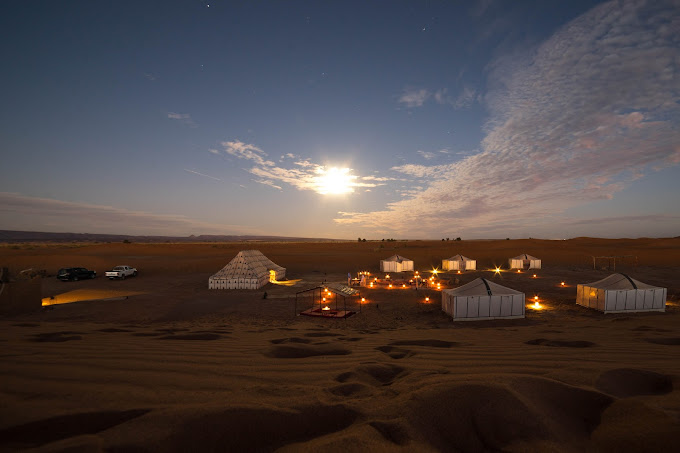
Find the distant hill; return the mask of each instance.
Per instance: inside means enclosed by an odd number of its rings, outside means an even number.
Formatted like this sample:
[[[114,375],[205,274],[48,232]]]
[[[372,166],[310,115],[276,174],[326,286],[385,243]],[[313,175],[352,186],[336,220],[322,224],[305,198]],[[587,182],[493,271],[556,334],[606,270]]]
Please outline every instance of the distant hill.
[[[58,243],[73,242],[121,242],[126,241],[140,243],[191,242],[278,242],[285,241],[294,242],[343,241],[337,239],[270,236],[232,235],[203,235],[183,237],[175,236],[142,236],[107,234],[42,232],[24,231],[0,230],[0,243],[50,242]]]

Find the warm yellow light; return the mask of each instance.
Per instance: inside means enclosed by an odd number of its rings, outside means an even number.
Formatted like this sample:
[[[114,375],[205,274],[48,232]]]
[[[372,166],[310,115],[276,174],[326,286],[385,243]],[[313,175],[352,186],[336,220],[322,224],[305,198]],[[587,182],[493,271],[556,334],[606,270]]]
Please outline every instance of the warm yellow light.
[[[438,269],[433,269],[432,273],[436,275],[438,273]]]
[[[366,299],[362,297],[361,301],[362,303],[362,304],[366,302]]]
[[[370,286],[372,288],[373,288],[373,284],[371,281]]]
[[[459,274],[461,274],[461,271],[459,270],[456,272]]]
[[[496,274],[500,274],[501,270],[501,269],[497,267],[496,269],[495,267],[495,272]]]
[[[330,307],[326,306],[325,306],[321,309],[324,311],[329,311],[330,309]]]
[[[389,284],[389,288],[392,288],[394,286],[391,284]]]
[[[407,286],[404,284],[401,286],[404,288]]]
[[[427,302],[429,302],[430,298],[429,300],[429,297],[426,297],[425,300]]]
[[[540,309],[541,307],[539,303],[537,302],[536,301],[533,305],[533,308],[536,309]]]
[[[415,274],[419,274],[419,272],[417,271],[415,271]]]
[[[537,278],[537,275],[535,274],[533,274],[533,278]]]
[[[517,273],[521,273],[521,272],[518,268]]]
[[[349,168],[340,168],[332,167],[327,169],[323,167],[319,167],[316,171],[317,175],[314,179],[315,189],[318,193],[326,195],[327,194],[331,195],[344,194],[353,192],[356,185],[357,176],[352,175]]]
[[[538,300],[538,296],[536,296],[538,295],[534,296],[534,300]]]
[[[390,278],[390,276],[388,273],[385,278],[388,279]]]
[[[561,283],[561,286],[565,286],[565,282],[563,280]]]

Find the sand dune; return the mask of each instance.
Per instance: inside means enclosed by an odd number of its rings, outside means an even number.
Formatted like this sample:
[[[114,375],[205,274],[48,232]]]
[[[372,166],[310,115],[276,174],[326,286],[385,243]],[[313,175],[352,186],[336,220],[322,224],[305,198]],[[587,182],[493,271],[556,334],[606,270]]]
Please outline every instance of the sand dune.
[[[537,254],[547,264],[537,278],[507,273],[495,278],[482,272],[444,276],[451,286],[484,275],[531,294],[538,293],[545,307],[521,320],[454,323],[442,313],[436,291],[374,290],[359,315],[339,320],[294,316],[294,294],[300,287],[264,287],[271,297],[263,300],[261,291],[207,291],[207,276],[222,267],[239,246],[111,244],[68,249],[47,247],[31,250],[1,249],[1,258],[12,270],[28,265],[52,270],[66,262],[86,266],[93,262],[136,265],[141,276],[120,282],[104,279],[67,283],[45,278],[42,285],[43,298],[74,290],[135,292],[126,299],[70,303],[38,312],[0,319],[0,381],[0,450],[149,452],[230,451],[680,451],[680,307],[677,301],[680,240],[603,241],[583,239],[576,251],[563,249],[563,241],[523,241],[516,251]],[[661,263],[643,262],[629,272],[640,280],[670,288],[667,312],[606,315],[574,305],[576,282],[597,280],[608,271],[593,270],[587,256],[577,259],[579,247],[640,254],[651,246]],[[360,244],[312,244],[267,244],[272,258],[307,285],[378,265],[374,258],[384,255]],[[413,258],[451,255],[450,244],[422,243],[398,251]],[[469,249],[488,247],[487,256],[506,254],[506,241],[466,245]],[[432,294],[433,303],[423,303],[425,294]],[[558,287],[563,278],[569,287]]]

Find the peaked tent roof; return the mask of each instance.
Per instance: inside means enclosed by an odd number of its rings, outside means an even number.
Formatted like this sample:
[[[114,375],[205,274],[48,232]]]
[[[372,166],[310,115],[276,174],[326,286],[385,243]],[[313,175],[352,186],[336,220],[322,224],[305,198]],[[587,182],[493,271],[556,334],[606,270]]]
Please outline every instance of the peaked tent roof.
[[[398,255],[394,255],[390,257],[383,260],[384,261],[395,261],[400,263],[404,261],[411,261],[411,260],[402,256]]]
[[[655,286],[646,284],[631,278],[625,274],[615,273],[601,280],[595,282],[583,284],[585,286],[610,290],[622,290],[645,289],[658,288]]]
[[[521,254],[517,256],[510,259],[525,260],[536,260],[540,259],[531,255],[525,254]]]
[[[215,279],[228,278],[258,278],[264,274],[269,275],[269,270],[284,271],[286,269],[274,263],[270,260],[258,250],[246,250],[240,252],[223,268],[211,277]]]
[[[445,260],[450,261],[475,261],[460,254],[459,254],[456,255],[451,257]]]
[[[523,294],[521,292],[489,281],[484,278],[478,278],[470,282],[457,288],[444,290],[447,293],[454,296],[475,296],[498,295]]]

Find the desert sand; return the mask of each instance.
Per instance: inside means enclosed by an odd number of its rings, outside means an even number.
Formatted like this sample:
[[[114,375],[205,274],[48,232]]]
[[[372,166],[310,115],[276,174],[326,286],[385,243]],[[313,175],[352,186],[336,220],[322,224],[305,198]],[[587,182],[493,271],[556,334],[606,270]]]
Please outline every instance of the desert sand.
[[[42,296],[80,301],[0,317],[0,451],[88,452],[279,451],[680,451],[680,239],[582,239],[562,241],[527,240],[310,243],[149,244],[36,244],[0,245],[0,265],[15,275],[25,269],[45,270],[51,276],[35,279]],[[346,282],[347,272],[369,271],[378,274],[379,260],[395,253],[411,258],[421,273],[441,266],[441,260],[458,253],[477,259],[478,271],[443,274],[444,287],[455,287],[481,276],[527,293],[526,319],[453,323],[441,310],[441,297],[436,290],[362,289],[368,300],[361,312],[347,319],[324,319],[296,316],[295,293],[323,282]],[[641,281],[669,288],[665,313],[604,314],[575,305],[576,284],[597,281],[613,272],[592,266],[591,255],[636,255],[638,264],[617,263],[617,269]],[[287,270],[287,278],[302,280],[293,287],[268,285],[260,290],[207,290],[207,278],[225,265],[239,250],[256,248]],[[543,270],[494,275],[487,270],[523,252],[543,259]],[[54,278],[57,268],[78,265],[98,271],[95,280],[62,283]],[[140,276],[116,282],[103,278],[103,272],[120,263],[138,267]],[[538,294],[544,310],[531,310],[529,299]]]

